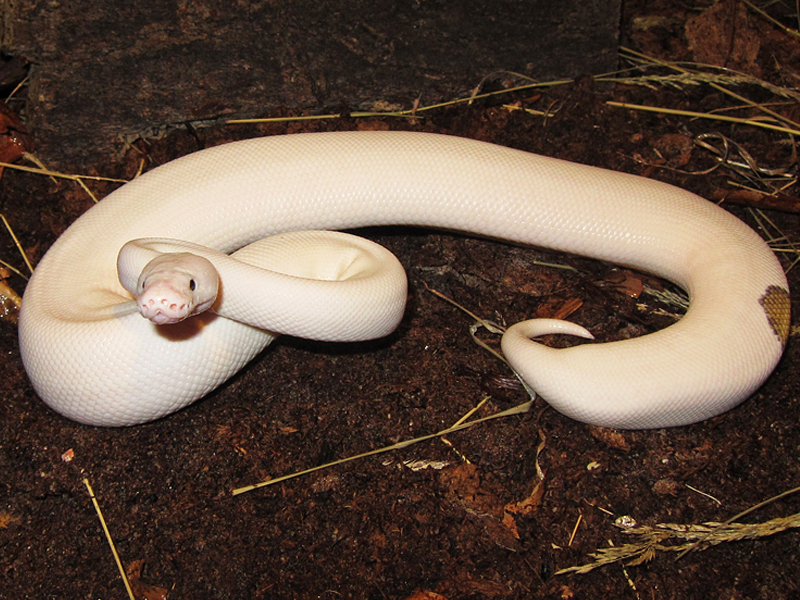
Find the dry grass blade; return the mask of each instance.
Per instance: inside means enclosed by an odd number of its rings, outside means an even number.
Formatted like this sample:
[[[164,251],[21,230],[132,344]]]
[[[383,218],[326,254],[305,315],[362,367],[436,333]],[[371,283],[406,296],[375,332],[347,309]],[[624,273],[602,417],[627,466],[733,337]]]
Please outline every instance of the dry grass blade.
[[[782,232],[780,228],[773,222],[767,214],[760,210],[750,209],[750,213],[756,222],[759,229],[766,238],[768,243],[775,253],[779,253],[793,255],[792,262],[786,270],[788,273],[800,260],[800,246],[788,236]]]
[[[42,167],[28,167],[16,164],[0,162],[0,166],[3,167],[37,174],[76,181],[80,180],[103,181],[121,183],[127,183],[127,180],[101,176],[83,175],[68,174],[50,170]]]
[[[641,68],[666,68],[675,72],[686,80],[705,84],[747,105],[755,108],[795,128],[800,128],[799,124],[773,111],[763,104],[748,99],[728,89],[725,85],[754,85],[762,88],[775,95],[800,102],[800,94],[794,89],[778,86],[744,73],[721,67],[698,63],[675,63],[650,57],[625,47],[619,49],[622,56]],[[629,78],[624,83],[636,84],[645,82],[647,78]]]
[[[464,104],[468,105],[473,104],[476,100],[494,97],[537,88],[550,87],[572,83],[572,80],[560,80],[548,82],[536,82],[521,74],[509,71],[502,71],[484,77],[469,96],[425,106],[419,106],[417,101],[411,109],[396,111],[356,111],[348,113],[338,113],[319,115],[308,115],[285,117],[238,119],[232,119],[225,122],[226,125],[317,120],[334,119],[346,117],[355,118],[361,118],[378,117],[382,118],[393,117],[412,119],[418,118],[420,113],[446,107]],[[528,83],[486,93],[477,93],[487,79],[500,73],[504,73],[510,76],[528,81]],[[525,109],[526,113],[547,117],[551,117],[556,111],[552,110],[540,111]],[[510,110],[520,110],[520,107],[510,105],[506,107]],[[598,77],[606,77],[605,74]]]
[[[488,397],[483,399],[479,404],[460,418],[450,427],[444,430],[342,459],[284,476],[237,488],[231,492],[234,496],[301,476],[363,458],[404,448],[411,445],[450,434],[490,420],[521,414],[528,412],[533,404],[536,395],[515,372],[517,376],[530,396],[531,400],[506,410],[485,417],[469,420],[487,401]],[[450,303],[473,318],[476,322],[478,327],[484,327],[494,333],[502,334],[504,329],[495,323],[483,319],[440,292],[432,289],[426,285],[427,289],[436,296]],[[476,326],[472,326],[471,333],[474,341],[501,361],[508,365],[503,356],[475,337]]]
[[[716,156],[719,164],[727,167],[743,178],[762,188],[776,193],[797,182],[794,175],[788,172],[788,168],[767,168],[760,166],[753,156],[747,151],[743,145],[719,133],[706,133],[695,136],[694,144]],[[797,161],[793,156],[792,165]],[[779,181],[779,184],[772,184]]]
[[[96,204],[98,200],[85,183],[84,180],[101,181],[105,181],[119,183],[127,183],[126,180],[99,176],[79,175],[60,173],[62,172],[52,171],[42,167],[29,167],[10,163],[0,162],[0,167],[38,174],[54,178],[68,179],[76,182],[83,188]]]
[[[800,37],[800,32],[799,32],[784,25],[779,21],[768,14],[764,11],[747,0],[741,0],[748,8],[762,17],[786,33],[796,37]]]
[[[99,176],[67,174],[47,169],[38,159],[32,155],[26,153],[24,157],[39,166],[32,167],[0,161],[0,169],[5,168],[41,175],[55,179],[64,179],[75,181],[92,199],[96,204],[98,200],[94,194],[87,186],[84,180],[113,182],[116,183],[127,183],[127,180]],[[0,215],[0,219],[3,223],[13,240],[24,262],[30,273],[33,273],[33,267],[16,235],[7,219],[4,215]],[[0,260],[0,265],[4,266],[24,279],[28,279],[23,273],[5,261]]]
[[[482,328],[485,329],[491,333],[501,335],[505,332],[505,328],[493,321],[484,319],[478,316],[452,299],[425,284],[426,289],[441,299],[449,303],[474,319],[475,323],[470,326],[470,332],[473,342],[494,356],[508,367],[514,374],[516,378],[528,394],[532,401],[536,399],[536,393],[514,368],[508,362],[502,354],[494,349],[477,337],[478,330]],[[542,264],[553,267],[559,267],[567,269],[572,269],[572,267],[557,265],[535,261],[536,264]]]
[[[657,107],[612,101],[608,101],[606,105],[636,110],[683,116],[693,118],[706,119],[730,122],[744,125],[748,125],[779,132],[787,133],[793,135],[800,135],[800,125],[796,128],[790,128],[782,125],[778,125],[765,121],[752,118],[744,118],[734,117],[712,113],[701,113],[693,111],[680,110],[663,107]]]
[[[5,215],[0,214],[0,219],[3,223],[22,257],[31,274],[33,273],[33,267],[28,258],[27,255],[12,228]],[[0,261],[0,264],[27,280],[27,277],[14,267],[4,261]]]
[[[664,523],[651,527],[646,526],[633,528],[624,531],[625,534],[639,536],[638,540],[628,544],[601,549],[589,555],[595,562],[558,570],[555,575],[570,573],[585,574],[599,567],[619,562],[625,562],[626,566],[636,566],[652,560],[660,552],[677,552],[684,553],[693,549],[702,550],[721,543],[761,538],[793,528],[800,528],[800,512],[791,516],[778,518],[766,522],[750,524],[709,522],[698,525],[689,525]]]
[[[463,417],[454,425],[444,430],[377,449],[314,467],[287,475],[234,489],[231,494],[234,496],[312,473],[356,460],[408,447],[414,444],[440,437],[469,428],[475,425],[491,420],[525,413],[531,408],[532,400],[501,412],[477,419],[465,422]]]
[[[800,487],[793,488],[745,510],[725,522],[708,522],[701,524],[685,524],[661,523],[653,527],[647,526],[624,528],[624,534],[638,537],[636,541],[622,545],[599,549],[589,555],[595,562],[582,565],[570,567],[556,571],[557,575],[569,573],[585,574],[599,567],[624,561],[627,566],[637,566],[652,559],[660,552],[679,552],[678,558],[693,550],[703,550],[721,543],[763,538],[793,528],[800,528],[800,513],[774,519],[760,523],[735,523],[734,521],[768,504],[799,491]]]
[[[739,526],[740,524],[733,522],[769,504],[800,491],[800,487],[796,487],[785,491],[762,502],[748,508],[730,518],[720,525],[720,529],[733,525]],[[711,531],[682,552],[678,557],[678,560],[687,553],[697,548],[700,544],[705,542],[707,538],[712,537],[715,531]],[[795,524],[764,534],[769,535],[790,527],[800,527],[800,513],[784,518]],[[768,522],[772,523],[783,520],[779,518]],[[754,524],[760,527],[767,524]]]
[[[88,478],[84,478],[83,481],[87,489],[93,505],[100,522],[113,556],[126,588],[128,595],[131,600],[136,600],[135,596],[132,589],[111,535],[104,518],[97,499]]]
[[[431,288],[425,283],[426,290],[454,306],[475,320],[475,324],[472,325],[470,329],[471,336],[474,342],[510,367],[504,357],[498,352],[479,339],[476,334],[478,329],[483,328],[492,333],[501,335],[506,331],[503,327],[492,321],[483,319],[456,302],[442,293]]]
[[[800,125],[760,103],[755,102],[730,90],[727,86],[752,85],[764,88],[776,96],[800,102],[800,93],[793,89],[774,85],[752,76],[713,65],[674,63],[653,58],[626,48],[621,48],[621,55],[635,65],[634,70],[642,71],[648,69],[667,69],[674,72],[667,74],[642,73],[636,76],[626,76],[631,70],[595,75],[597,81],[646,86],[652,88],[667,86],[680,89],[685,86],[708,85],[739,101],[746,107],[756,108],[776,121],[778,125],[762,122],[758,119],[729,117],[718,119],[748,124],[793,134],[800,130]],[[551,87],[573,83],[572,79],[538,82],[522,74],[511,71],[498,71],[485,76],[474,88],[469,96],[420,107],[417,101],[411,109],[395,111],[357,111],[346,113],[267,118],[233,119],[226,121],[227,125],[242,124],[335,119],[344,117],[359,118],[378,117],[385,118],[392,117],[412,119],[427,111],[463,104],[470,105],[477,100],[539,88]],[[478,93],[486,81],[500,75],[505,75],[509,78],[525,82],[504,89],[483,93]],[[705,118],[715,118],[706,114],[638,106],[638,109]],[[540,111],[525,109],[528,113],[548,117],[554,113],[550,110]],[[520,110],[519,106],[507,105],[508,110]],[[625,105],[630,108],[638,105]],[[622,104],[608,103],[617,106]]]

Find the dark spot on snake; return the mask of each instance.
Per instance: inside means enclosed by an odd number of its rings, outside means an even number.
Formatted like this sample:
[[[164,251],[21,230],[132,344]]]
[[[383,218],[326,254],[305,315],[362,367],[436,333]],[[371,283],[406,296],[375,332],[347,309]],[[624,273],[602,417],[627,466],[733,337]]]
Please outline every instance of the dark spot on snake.
[[[189,287],[191,291],[194,291],[196,288],[196,283],[194,279],[191,279],[189,282]]]
[[[791,303],[788,291],[778,286],[771,285],[766,289],[765,293],[760,300],[761,305],[774,332],[782,344],[785,348],[790,332],[790,324]]]

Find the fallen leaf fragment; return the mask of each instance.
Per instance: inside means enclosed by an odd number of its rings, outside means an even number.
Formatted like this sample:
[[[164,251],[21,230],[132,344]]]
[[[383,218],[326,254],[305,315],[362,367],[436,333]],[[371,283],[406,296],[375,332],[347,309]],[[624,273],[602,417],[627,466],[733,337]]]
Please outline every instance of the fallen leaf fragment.
[[[448,600],[448,598],[437,593],[429,591],[416,591],[410,596],[405,599],[408,600]]]
[[[601,427],[591,426],[590,431],[591,435],[596,439],[615,449],[620,450],[625,452],[629,452],[631,448],[626,438],[625,434],[615,430]]]
[[[505,511],[508,512],[525,516],[529,516],[537,510],[541,504],[545,489],[544,481],[539,481],[534,487],[530,495],[526,498],[518,502],[510,503],[505,506]]]
[[[145,600],[166,600],[169,592],[167,589],[148,584],[141,581],[141,575],[145,560],[139,559],[129,563],[126,569],[126,574],[131,587],[136,597]]]
[[[21,304],[21,297],[4,281],[0,280],[0,319],[9,323],[14,324],[18,323],[18,317]]]
[[[20,159],[25,153],[33,150],[33,140],[22,122],[15,112],[10,109],[4,102],[0,101],[0,162],[12,163]],[[2,168],[0,168],[0,173],[2,173]]]

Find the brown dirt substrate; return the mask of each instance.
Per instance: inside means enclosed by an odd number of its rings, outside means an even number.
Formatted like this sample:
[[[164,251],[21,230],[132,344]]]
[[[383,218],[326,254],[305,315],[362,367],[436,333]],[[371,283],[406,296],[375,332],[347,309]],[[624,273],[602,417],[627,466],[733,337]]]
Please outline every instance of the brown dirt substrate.
[[[641,432],[609,432],[577,423],[537,402],[534,410],[394,452],[354,462],[234,497],[234,488],[440,430],[452,424],[487,395],[492,397],[477,417],[527,401],[505,367],[469,340],[469,318],[425,289],[437,289],[482,316],[511,323],[534,315],[551,316],[571,302],[580,307],[569,316],[590,328],[601,341],[638,335],[668,325],[670,319],[652,314],[658,303],[646,298],[647,310],[611,284],[610,267],[593,261],[453,235],[396,228],[366,232],[398,255],[410,274],[410,307],[397,334],[370,344],[334,345],[282,339],[219,391],[179,413],[151,424],[125,429],[100,429],[71,423],[49,410],[35,395],[22,369],[13,325],[0,326],[6,357],[2,362],[0,418],[0,598],[122,598],[126,595],[82,479],[90,479],[124,564],[133,571],[139,596],[201,599],[296,598],[451,598],[798,598],[800,550],[796,529],[759,540],[725,544],[675,560],[674,554],[661,553],[643,566],[610,565],[585,575],[554,575],[558,569],[587,562],[593,550],[628,541],[612,523],[625,514],[642,524],[716,522],[800,483],[800,387],[794,373],[800,351],[793,339],[777,371],[752,399],[718,418],[689,427]],[[709,111],[727,104],[722,94],[706,86],[662,87],[600,86],[587,77],[571,85],[427,113],[421,122],[338,119],[303,129],[403,128],[452,133],[669,181],[708,197],[729,189],[730,174],[719,170],[700,177],[638,164],[632,157],[698,171],[713,165],[713,157],[685,145],[697,134],[719,132],[742,144],[765,166],[787,165],[793,156],[781,135],[729,124],[630,111],[605,104],[609,100]],[[4,212],[34,260],[90,202],[72,183],[7,171],[3,176]],[[296,131],[299,125],[274,125],[175,133],[146,147],[148,162],[156,164],[198,148],[241,137]],[[672,57],[686,55],[685,41],[665,19],[632,39],[644,50],[670,49]],[[761,52],[764,78],[797,69],[797,42],[786,37],[782,54]],[[747,517],[758,522],[799,512],[800,500],[791,497]],[[773,211],[768,216],[792,240],[800,233],[797,214]],[[132,176],[143,146],[101,173]],[[528,109],[558,108],[548,119],[501,107],[512,100]],[[443,468],[412,469],[405,461],[441,461]],[[571,272],[534,265],[539,260],[576,267]],[[765,41],[782,35],[759,22]],[[748,210],[732,205],[731,210],[754,226]],[[800,289],[796,271],[789,272],[791,286]],[[102,194],[112,186],[92,184]]]

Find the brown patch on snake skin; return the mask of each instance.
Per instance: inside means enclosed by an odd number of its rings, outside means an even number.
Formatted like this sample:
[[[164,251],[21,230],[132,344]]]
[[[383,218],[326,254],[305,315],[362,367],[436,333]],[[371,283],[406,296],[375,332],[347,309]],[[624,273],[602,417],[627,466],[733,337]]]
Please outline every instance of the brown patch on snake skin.
[[[789,293],[788,291],[778,286],[769,286],[760,301],[774,332],[779,338],[784,347],[787,342],[790,330],[790,317],[791,305]]]

